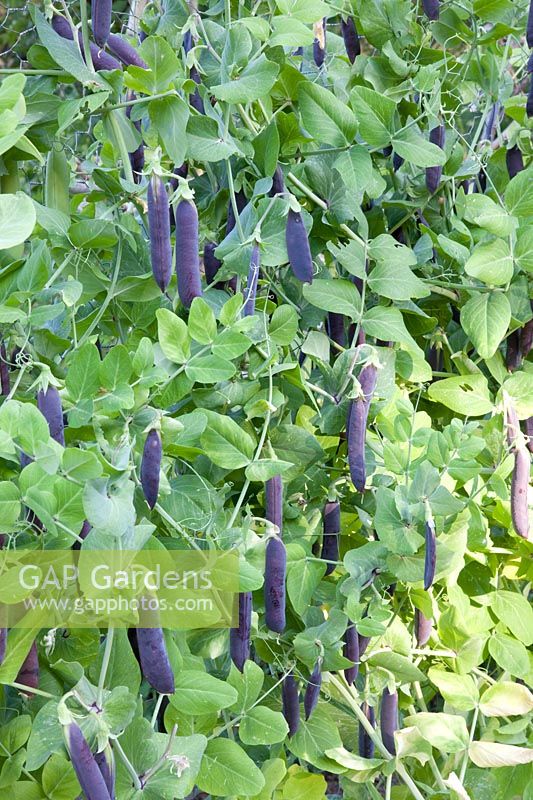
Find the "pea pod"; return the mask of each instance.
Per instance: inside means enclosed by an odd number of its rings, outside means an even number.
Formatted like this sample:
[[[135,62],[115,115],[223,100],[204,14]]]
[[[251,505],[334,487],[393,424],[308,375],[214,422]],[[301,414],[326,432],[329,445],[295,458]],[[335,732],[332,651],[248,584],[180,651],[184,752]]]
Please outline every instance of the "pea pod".
[[[152,270],[155,280],[161,291],[165,292],[171,279],[172,269],[172,252],[170,226],[169,203],[167,192],[164,183],[159,175],[153,173],[148,184],[147,199],[148,221]]]
[[[528,492],[530,473],[530,456],[528,450],[525,446],[520,446],[516,448],[514,456],[514,465],[511,483],[511,515],[514,529],[519,536],[527,540],[529,535]]]
[[[182,199],[175,208],[176,240],[176,271],[179,297],[185,308],[189,308],[194,298],[202,295],[201,279],[199,261],[198,220],[198,213],[195,204],[188,200]]]
[[[57,389],[54,385],[49,385],[46,391],[40,390],[37,396],[37,405],[39,410],[43,415],[47,421],[51,437],[64,447],[65,445],[63,412],[60,397]]]
[[[92,0],[91,5],[92,28],[94,37],[97,44],[104,48],[110,33],[112,14],[112,0]]]
[[[530,0],[526,32],[526,38],[527,44],[529,48],[533,48],[533,0]]]
[[[355,488],[362,493],[365,489],[366,479],[366,458],[365,453],[366,431],[370,403],[376,387],[377,379],[377,368],[375,364],[369,363],[364,366],[359,376],[359,381],[361,388],[361,396],[352,401],[349,408],[347,424],[348,458],[351,478]]]
[[[435,526],[433,520],[431,519],[425,521],[425,554],[424,577],[424,589],[427,590],[432,586],[434,579],[436,567],[436,539]]]
[[[396,691],[390,692],[388,688],[385,688],[382,695],[380,714],[380,719],[381,735],[383,743],[386,748],[392,755],[396,755],[396,750],[394,738],[394,733],[398,727],[398,696]]]
[[[87,537],[92,527],[89,522],[85,520],[79,533],[79,537],[83,540]],[[76,540],[72,546],[72,550],[80,550],[82,542]]]
[[[103,751],[95,754],[94,758],[103,778],[110,796],[111,800],[115,800],[115,764],[113,754],[111,747],[108,744]]]
[[[425,13],[429,20],[434,21],[439,20],[440,6],[440,0],[422,0],[422,6]]]
[[[357,677],[359,669],[360,652],[359,645],[359,636],[354,625],[349,625],[345,632],[343,653],[345,657],[354,663],[352,666],[344,670],[344,675],[347,683],[351,685],[354,683]]]
[[[246,291],[244,300],[243,315],[246,316],[252,316],[255,312],[255,305],[258,279],[260,268],[260,256],[259,247],[256,243],[253,248],[250,260]]]
[[[35,641],[34,641],[23,663],[20,668],[16,678],[16,682],[31,689],[35,689],[38,688],[40,675],[37,645]],[[30,696],[33,696],[32,691],[25,692]]]
[[[251,625],[252,603],[252,596],[251,592],[244,592],[239,594],[239,604],[238,627],[230,629],[230,653],[232,661],[240,672],[243,672],[244,665],[250,656],[250,637]]]
[[[162,458],[162,444],[160,434],[156,429],[152,429],[148,434],[144,446],[140,471],[140,480],[144,495],[150,509],[153,509],[156,504],[159,492],[160,473]]]
[[[70,213],[69,192],[70,178],[70,169],[64,149],[53,146],[48,154],[46,164],[44,191],[44,203],[47,208],[53,209],[59,211],[68,216]]]
[[[293,273],[297,279],[305,283],[311,283],[313,279],[313,265],[307,232],[300,213],[289,209],[286,230],[286,243],[290,267]]]
[[[235,214],[234,212],[233,205],[230,198],[227,211],[226,236],[232,231],[236,224]],[[247,199],[242,189],[235,193],[235,202],[238,214],[240,215],[247,204]]]
[[[5,344],[3,342],[0,346],[0,384],[1,394],[5,396],[9,395],[10,391],[10,379],[9,368]]]
[[[371,637],[369,637],[363,636],[359,634],[359,653],[361,658],[364,654],[371,640]]]
[[[96,71],[105,70],[109,71],[116,70],[123,70],[119,61],[103,50],[93,42],[90,42],[90,53],[93,66]],[[52,28],[63,38],[73,40],[74,36],[71,25],[66,18],[55,14],[52,20]],[[78,31],[78,41],[83,58],[85,58],[81,31]]]
[[[292,672],[285,676],[282,685],[282,702],[283,714],[289,728],[289,737],[291,737],[298,731],[300,722],[300,701],[298,684]]]
[[[330,574],[335,570],[339,555],[340,514],[340,502],[326,502],[323,512],[323,532],[321,558],[327,562],[326,575]]]
[[[506,367],[509,372],[513,372],[520,367],[522,360],[520,333],[518,329],[509,334],[506,340]]]
[[[373,758],[374,754],[374,743],[366,730],[360,722],[359,725],[358,750],[361,758]],[[361,705],[361,709],[372,727],[375,728],[375,713],[374,708],[365,702]]]
[[[431,635],[433,620],[430,618],[426,618],[422,612],[417,608],[415,609],[414,622],[415,636],[418,647],[423,647],[428,641]]]
[[[327,319],[327,326],[329,338],[342,347],[344,347],[346,342],[345,335],[344,322],[345,318],[343,314],[329,311]]]
[[[207,285],[210,285],[214,283],[216,275],[222,264],[220,260],[216,257],[214,252],[218,245],[213,242],[207,242],[204,246],[203,259],[205,276]],[[224,284],[221,282],[215,283],[215,288],[223,288]]]
[[[281,195],[285,192],[285,186],[283,173],[281,168],[278,164],[274,173],[272,180],[272,186],[269,192],[269,196],[273,197]]]
[[[426,186],[429,192],[433,194],[437,191],[442,177],[442,166],[426,167]],[[445,125],[439,125],[430,131],[429,141],[442,149],[444,148],[445,138]]]
[[[267,481],[265,485],[265,513],[266,519],[276,526],[281,534],[283,526],[283,484],[281,476],[277,475]]]
[[[286,549],[282,540],[277,537],[271,537],[267,544],[265,558],[264,594],[265,606],[265,621],[268,628],[274,632],[281,633],[286,627],[286,599],[285,595],[286,577]]]
[[[118,34],[109,34],[107,41],[107,46],[116,57],[126,66],[136,66],[144,69],[148,69],[148,65],[146,63],[139,55],[134,47],[122,36]]]
[[[510,180],[521,171],[524,169],[523,157],[521,151],[516,144],[506,151],[506,164],[509,176]]]
[[[163,694],[173,694],[175,687],[174,677],[168,656],[162,628],[138,628],[136,632],[139,656],[143,676],[156,691]]]
[[[325,60],[326,46],[326,18],[324,18],[314,25],[315,38],[313,44],[313,55],[316,66],[320,68],[323,66]]]
[[[86,800],[112,800],[104,778],[81,729],[75,722],[70,722],[64,730],[66,743],[73,767]]]
[[[341,18],[341,31],[349,61],[353,64],[356,58],[361,52],[361,50],[358,33],[354,20],[351,16],[346,19]]]
[[[304,696],[304,707],[305,719],[308,720],[317,705],[320,693],[320,689],[322,684],[321,659],[318,659],[310,676]]]

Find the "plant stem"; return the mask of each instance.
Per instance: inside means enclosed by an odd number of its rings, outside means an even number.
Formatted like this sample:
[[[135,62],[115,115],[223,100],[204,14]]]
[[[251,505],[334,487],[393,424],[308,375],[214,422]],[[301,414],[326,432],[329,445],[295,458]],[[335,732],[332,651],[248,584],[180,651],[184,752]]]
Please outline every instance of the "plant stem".
[[[103,703],[104,685],[110,660],[114,636],[114,629],[112,626],[108,628],[108,632],[106,638],[102,663],[100,671],[97,693],[97,705],[101,710]]]
[[[469,741],[469,745],[466,749],[460,771],[459,778],[462,784],[464,780],[469,760],[469,746],[473,741],[477,724],[478,717],[479,713],[479,708],[480,707],[476,706],[473,713],[472,721],[470,729]]]
[[[118,739],[112,739],[112,746],[117,752],[125,767],[127,771],[131,776],[134,788],[138,791],[142,790],[142,784],[140,779],[136,771],[126,755]]]

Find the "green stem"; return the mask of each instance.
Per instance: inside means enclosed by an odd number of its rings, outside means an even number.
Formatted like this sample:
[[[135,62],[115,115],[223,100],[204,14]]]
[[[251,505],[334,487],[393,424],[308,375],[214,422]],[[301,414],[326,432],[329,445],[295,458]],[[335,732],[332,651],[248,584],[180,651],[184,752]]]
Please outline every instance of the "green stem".
[[[106,112],[129,107],[143,103],[148,103],[154,100],[172,96],[179,96],[179,93],[175,90],[168,90],[170,91],[163,92],[159,94],[155,94],[148,97],[141,97],[107,106],[102,108],[102,112]],[[94,114],[93,110],[86,113]]]
[[[237,205],[234,184],[232,170],[230,160],[226,158],[228,186],[230,195],[230,200],[234,216],[239,239],[242,243],[244,240],[244,235],[239,215],[239,211]]]
[[[95,73],[95,71],[90,50],[89,31],[87,9],[87,0],[80,0],[80,12],[81,22],[82,42],[86,66],[91,72]]]
[[[104,686],[109,665],[111,655],[114,636],[114,628],[109,626],[106,638],[102,663],[100,671],[97,693],[97,704],[99,708],[102,708],[103,702]]]
[[[67,77],[71,77],[70,73],[64,70],[52,69],[24,69],[4,68],[0,68],[0,75],[22,74],[27,75],[46,76]]]
[[[477,705],[474,710],[470,730],[469,740],[469,744],[464,755],[463,761],[461,766],[459,778],[463,784],[469,760],[469,745],[473,742],[479,713],[479,708]]]
[[[109,118],[111,125],[119,151],[125,176],[128,181],[133,184],[134,182],[133,173],[129,157],[129,153],[126,147],[125,141],[120,126],[119,126],[115,117],[115,111],[111,111],[109,114]]]
[[[136,771],[126,755],[118,739],[112,739],[112,746],[117,752],[127,771],[131,776],[134,788],[138,791],[142,790],[142,783]]]

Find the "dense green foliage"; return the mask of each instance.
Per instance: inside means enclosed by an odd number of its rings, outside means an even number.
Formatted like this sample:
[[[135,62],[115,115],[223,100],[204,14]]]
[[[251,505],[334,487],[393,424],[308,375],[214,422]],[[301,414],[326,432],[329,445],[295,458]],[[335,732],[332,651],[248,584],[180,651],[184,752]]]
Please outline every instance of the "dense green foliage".
[[[295,800],[301,797],[532,800],[533,622],[528,506],[533,389],[531,275],[533,271],[533,147],[525,103],[529,90],[526,0],[342,0],[265,0],[195,4],[171,0],[113,4],[110,34],[103,2],[94,45],[89,2],[32,4],[24,70],[0,69],[0,379],[0,503],[3,548],[237,549],[240,566],[240,628],[231,635],[227,629],[129,633],[104,629],[0,631],[0,791],[17,800],[75,800],[83,787],[87,800],[108,800],[116,771],[116,800],[171,800],[190,796]],[[3,573],[0,601],[13,589]]]

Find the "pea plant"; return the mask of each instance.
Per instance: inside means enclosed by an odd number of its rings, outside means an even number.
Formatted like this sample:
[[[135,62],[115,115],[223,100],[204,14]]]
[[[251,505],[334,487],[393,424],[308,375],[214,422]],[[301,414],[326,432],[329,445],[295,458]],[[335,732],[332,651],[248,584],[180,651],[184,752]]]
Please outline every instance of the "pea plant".
[[[239,583],[235,628],[0,628],[0,790],[15,800],[164,800],[203,798],[395,800],[513,800],[533,798],[531,543],[530,455],[533,448],[533,204],[532,83],[533,13],[527,0],[152,0],[40,0],[0,14],[0,228],[0,544],[3,550],[230,551],[238,555]],[[0,602],[13,596],[13,578],[3,565]],[[19,62],[9,58],[8,30],[16,31]]]

